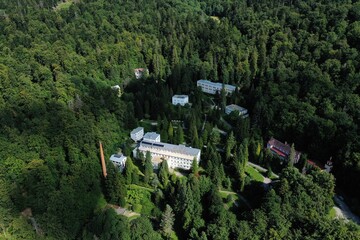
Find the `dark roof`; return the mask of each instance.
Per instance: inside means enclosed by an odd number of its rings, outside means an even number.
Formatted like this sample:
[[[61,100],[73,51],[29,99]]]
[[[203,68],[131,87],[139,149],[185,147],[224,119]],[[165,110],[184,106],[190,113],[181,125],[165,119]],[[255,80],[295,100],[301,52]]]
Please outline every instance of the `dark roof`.
[[[315,162],[311,160],[307,160],[307,163],[312,166],[317,168],[321,168],[316,164],[318,163],[315,163]]]
[[[283,155],[278,153],[280,152],[287,156],[289,155],[291,150],[291,146],[289,144],[285,143],[283,143],[279,141],[274,138],[272,138],[268,141],[268,145],[270,145],[270,148],[276,150],[275,152],[280,155]],[[300,158],[301,152],[297,151],[295,151],[295,159],[298,160]]]

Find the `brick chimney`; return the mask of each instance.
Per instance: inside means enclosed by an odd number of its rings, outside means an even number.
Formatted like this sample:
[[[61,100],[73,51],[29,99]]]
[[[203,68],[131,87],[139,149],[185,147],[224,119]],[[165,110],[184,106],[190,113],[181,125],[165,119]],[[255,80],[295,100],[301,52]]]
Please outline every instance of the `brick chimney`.
[[[99,141],[100,149],[100,154],[101,160],[102,170],[104,178],[106,178],[107,174],[107,171],[105,161],[103,149],[101,141]]]

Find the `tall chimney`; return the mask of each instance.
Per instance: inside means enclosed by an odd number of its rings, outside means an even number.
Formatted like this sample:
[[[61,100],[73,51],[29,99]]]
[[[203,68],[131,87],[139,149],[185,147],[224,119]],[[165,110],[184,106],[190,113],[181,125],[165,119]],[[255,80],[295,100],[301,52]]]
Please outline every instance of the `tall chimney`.
[[[103,149],[101,141],[99,141],[100,148],[100,152],[101,162],[103,174],[104,178],[106,178],[107,174],[106,166],[104,156]]]

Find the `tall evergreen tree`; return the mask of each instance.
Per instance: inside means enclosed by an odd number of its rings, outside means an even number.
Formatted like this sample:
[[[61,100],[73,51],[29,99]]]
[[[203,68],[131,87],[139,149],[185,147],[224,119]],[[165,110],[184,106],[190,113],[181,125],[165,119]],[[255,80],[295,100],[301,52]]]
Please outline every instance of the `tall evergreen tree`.
[[[232,151],[236,143],[234,135],[232,131],[231,131],[229,135],[228,136],[226,143],[226,147],[225,151],[226,159],[229,160],[231,155],[231,151]]]
[[[151,161],[152,159],[151,154],[148,150],[146,153],[145,163],[144,176],[144,182],[146,183],[150,183],[150,179],[151,175],[153,172],[153,166]]]
[[[291,147],[289,155],[289,159],[288,159],[290,167],[291,166],[293,166],[295,162],[295,158],[296,154],[294,144],[291,144]]]
[[[175,219],[175,216],[173,212],[171,207],[167,204],[164,212],[161,219],[160,225],[162,233],[167,237],[170,237],[172,232],[173,232],[173,227]]]
[[[169,172],[167,160],[163,160],[160,166],[159,171],[159,178],[161,183],[163,184],[164,188],[166,188],[168,184],[169,180],[168,177],[169,179]]]

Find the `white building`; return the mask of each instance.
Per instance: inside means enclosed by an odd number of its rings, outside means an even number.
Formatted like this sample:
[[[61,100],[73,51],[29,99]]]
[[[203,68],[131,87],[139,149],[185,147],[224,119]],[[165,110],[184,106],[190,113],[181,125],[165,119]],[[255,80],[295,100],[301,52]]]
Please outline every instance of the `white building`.
[[[118,167],[121,172],[122,172],[125,167],[126,162],[127,158],[127,157],[121,154],[113,154],[112,156],[111,154],[110,160],[114,165]]]
[[[119,85],[115,85],[111,87],[111,89],[117,92],[118,97],[121,97],[122,93],[121,88]]]
[[[185,106],[184,105],[189,103],[189,99],[188,95],[174,95],[172,98],[172,103],[173,105],[177,105],[180,104],[181,106]]]
[[[332,158],[330,158],[325,165],[325,171],[329,173],[330,173],[333,167],[333,165]]]
[[[134,72],[136,79],[140,79],[140,78],[144,77],[149,74],[149,73],[148,69],[144,68],[137,68],[133,70],[135,71]]]
[[[144,134],[144,129],[143,127],[139,127],[131,131],[130,135],[131,139],[133,139],[135,142],[141,140],[143,138]]]
[[[230,114],[235,111],[238,111],[239,115],[240,116],[247,117],[248,115],[248,110],[240,106],[233,104],[226,106],[225,111],[225,113],[229,115]]]
[[[158,134],[155,132],[148,132],[143,136],[143,140],[145,141],[154,142],[159,142],[161,141],[160,136],[160,134]]]
[[[211,94],[216,94],[217,92],[220,93],[223,87],[227,94],[232,94],[236,89],[236,87],[232,85],[219,83],[212,82],[208,80],[198,80],[197,82],[197,86],[200,87],[203,92]]]
[[[192,163],[194,159],[199,163],[200,159],[201,150],[196,148],[187,147],[184,145],[176,145],[159,142],[150,142],[143,140],[138,147],[133,150],[134,157],[137,157],[137,152],[142,152],[146,156],[146,152],[150,152],[152,159],[152,163],[155,169],[157,169],[159,165],[163,160],[167,160],[169,168],[179,168],[187,170],[191,168]]]

